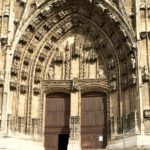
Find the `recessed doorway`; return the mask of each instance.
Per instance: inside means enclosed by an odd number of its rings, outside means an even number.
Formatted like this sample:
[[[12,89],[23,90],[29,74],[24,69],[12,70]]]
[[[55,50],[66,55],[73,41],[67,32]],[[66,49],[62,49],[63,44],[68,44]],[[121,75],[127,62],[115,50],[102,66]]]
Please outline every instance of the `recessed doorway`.
[[[68,143],[69,137],[69,135],[67,134],[59,134],[59,138],[58,142],[59,140],[58,145],[58,150],[67,150]]]

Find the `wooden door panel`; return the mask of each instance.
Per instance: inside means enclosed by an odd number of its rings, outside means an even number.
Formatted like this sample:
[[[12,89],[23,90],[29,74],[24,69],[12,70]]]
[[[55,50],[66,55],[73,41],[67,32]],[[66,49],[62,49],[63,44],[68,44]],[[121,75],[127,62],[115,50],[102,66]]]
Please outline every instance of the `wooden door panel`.
[[[58,135],[45,135],[45,140],[44,144],[46,149],[49,150],[57,150],[58,148]]]
[[[94,149],[105,148],[107,143],[107,107],[106,96],[102,94],[98,93],[91,93],[83,95],[82,94],[81,107],[81,144],[83,149]],[[104,140],[105,141],[101,142],[99,140],[99,136],[103,136]]]
[[[70,97],[68,95],[64,95],[64,98],[63,96],[58,94],[59,95],[54,95],[47,97],[46,104],[46,111],[45,126],[49,126],[50,128],[50,126],[54,127],[63,126],[69,125],[70,107]]]
[[[58,150],[59,139],[58,141],[59,134],[69,134],[69,127],[70,109],[70,97],[68,94],[56,93],[54,94],[48,95],[46,98],[46,106],[45,111],[46,109],[45,116],[45,149],[48,150]]]

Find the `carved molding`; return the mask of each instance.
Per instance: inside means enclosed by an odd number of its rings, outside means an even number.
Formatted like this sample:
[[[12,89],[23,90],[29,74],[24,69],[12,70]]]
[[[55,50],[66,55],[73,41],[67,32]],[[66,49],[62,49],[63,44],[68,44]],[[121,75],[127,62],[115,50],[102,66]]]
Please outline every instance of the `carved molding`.
[[[21,51],[17,50],[14,52],[14,59],[19,60],[20,60],[21,54],[22,54]]]
[[[10,83],[10,89],[11,91],[15,91],[17,88],[17,83],[12,81]]]
[[[24,70],[23,69],[21,77],[23,81],[24,79],[24,81],[27,80],[28,76],[28,73]]]
[[[150,75],[148,71],[148,67],[147,66],[143,66],[141,72],[142,70],[142,79],[144,83],[147,82],[149,82],[150,80]]]
[[[15,78],[18,74],[18,70],[16,66],[12,66],[11,69],[11,76],[15,76]]]
[[[36,87],[33,89],[33,92],[36,97],[37,96],[40,94],[40,89]]]
[[[28,52],[32,54],[34,51],[36,47],[32,45],[30,45],[28,49]]]
[[[19,41],[19,44],[23,46],[25,46],[29,41],[29,39],[25,36],[23,34]]]
[[[36,72],[41,73],[42,69],[42,66],[39,64],[37,64],[35,70]]]
[[[39,73],[37,73],[35,74],[34,83],[36,84],[40,84],[41,80],[41,77]]]
[[[28,90],[28,87],[25,85],[20,85],[20,93],[22,94],[26,94]]]
[[[42,62],[44,62],[46,58],[46,55],[43,53],[41,53],[39,57],[39,60]]]
[[[7,37],[1,37],[1,45],[3,46],[7,45],[8,39]]]
[[[29,56],[25,56],[24,61],[24,65],[27,66],[29,65],[31,60]]]
[[[70,93],[72,91],[80,90],[82,94],[87,92],[100,91],[106,93],[108,92],[109,87],[106,80],[96,79],[75,79],[73,80],[44,80],[43,83],[42,88],[44,93],[45,92],[46,94],[51,93],[53,93],[57,91],[61,91],[66,93]]]

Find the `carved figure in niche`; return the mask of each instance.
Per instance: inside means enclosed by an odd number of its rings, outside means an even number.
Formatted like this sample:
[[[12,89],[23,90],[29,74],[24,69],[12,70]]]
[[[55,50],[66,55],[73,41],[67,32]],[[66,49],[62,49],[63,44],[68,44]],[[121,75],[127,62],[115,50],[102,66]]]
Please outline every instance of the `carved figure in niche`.
[[[135,85],[136,83],[136,74],[134,73],[131,74],[131,80],[130,78],[131,82],[131,85]]]
[[[54,79],[54,68],[55,67],[51,66],[49,68],[48,76],[48,80]]]
[[[98,71],[98,74],[99,78],[106,78],[105,73],[104,75],[104,71],[101,67]]]
[[[61,36],[64,32],[64,30],[65,29],[61,28],[57,30],[57,34]]]
[[[79,89],[78,81],[77,78],[74,78],[72,81],[72,90],[74,91],[78,91]]]
[[[109,60],[109,69],[111,69],[115,67],[115,63],[113,58]]]
[[[136,68],[136,63],[135,59],[133,55],[131,55],[131,68],[134,69]]]
[[[19,65],[19,61],[15,59],[13,59],[13,63],[15,66]]]
[[[112,91],[115,91],[117,89],[117,85],[116,81],[112,81],[110,84]]]
[[[149,77],[148,68],[147,66],[144,66],[142,72],[144,75],[148,75]]]
[[[149,81],[150,77],[150,75],[148,71],[148,67],[146,66],[145,65],[142,69],[142,77],[143,81]]]

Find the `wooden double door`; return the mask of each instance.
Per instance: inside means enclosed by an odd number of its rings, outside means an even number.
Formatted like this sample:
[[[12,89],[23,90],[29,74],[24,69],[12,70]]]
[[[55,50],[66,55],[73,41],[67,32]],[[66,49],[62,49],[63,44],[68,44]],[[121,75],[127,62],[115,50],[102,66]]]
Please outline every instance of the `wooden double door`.
[[[90,93],[82,95],[81,102],[81,144],[82,150],[87,149],[96,149],[105,148],[107,143],[107,108],[106,97],[104,94],[98,93]],[[70,100],[70,95],[61,93],[53,93],[55,94],[47,95],[46,101],[45,132],[45,150],[67,150],[67,148],[69,137],[70,131],[69,127],[70,109]]]

